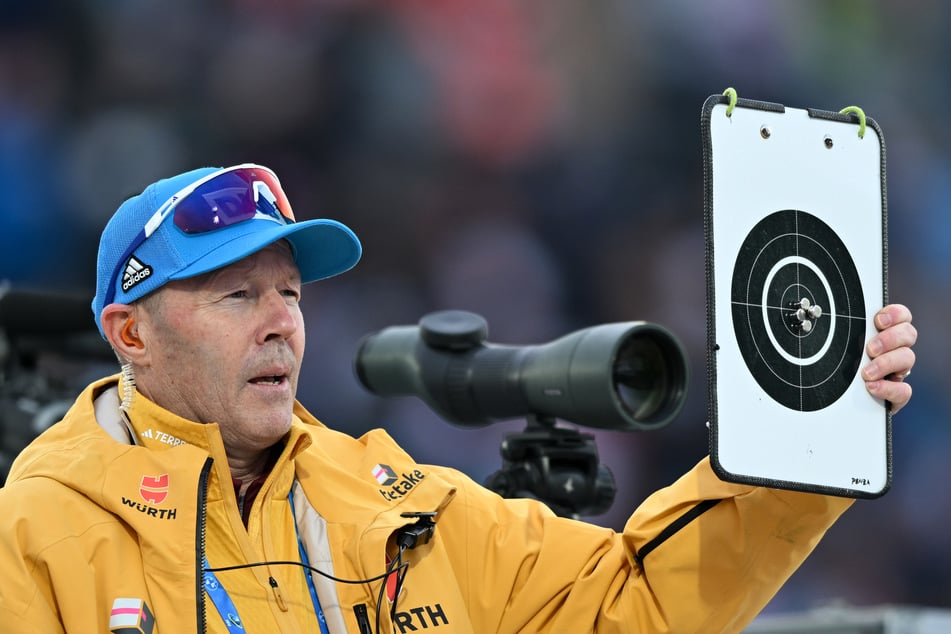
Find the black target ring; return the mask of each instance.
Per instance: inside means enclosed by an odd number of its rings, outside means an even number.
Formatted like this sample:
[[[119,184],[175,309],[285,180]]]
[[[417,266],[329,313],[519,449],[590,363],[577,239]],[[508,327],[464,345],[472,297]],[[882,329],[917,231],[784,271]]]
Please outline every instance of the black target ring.
[[[755,225],[742,244],[733,271],[731,305],[734,329],[740,351],[749,370],[762,389],[777,402],[795,411],[816,411],[829,406],[845,393],[858,371],[863,352],[866,319],[861,281],[851,256],[838,235],[819,218],[799,210],[785,210],[771,213]]]

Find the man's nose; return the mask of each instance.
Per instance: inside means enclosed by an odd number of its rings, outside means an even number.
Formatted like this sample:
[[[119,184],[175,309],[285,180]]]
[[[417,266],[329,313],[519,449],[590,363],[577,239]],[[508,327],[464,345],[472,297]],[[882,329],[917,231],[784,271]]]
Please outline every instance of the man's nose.
[[[279,291],[275,290],[266,293],[261,301],[263,320],[261,331],[261,340],[265,341],[274,337],[288,338],[296,333],[299,326],[297,317],[298,309],[295,303],[291,303],[288,297]]]

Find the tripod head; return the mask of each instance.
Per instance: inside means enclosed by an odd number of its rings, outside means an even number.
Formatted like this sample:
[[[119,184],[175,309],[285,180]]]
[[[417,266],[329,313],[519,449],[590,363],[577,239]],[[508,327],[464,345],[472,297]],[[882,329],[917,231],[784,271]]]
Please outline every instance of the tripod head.
[[[613,473],[604,465],[600,464],[594,437],[570,427],[560,427],[550,418],[539,418],[533,415],[528,417],[528,424],[524,432],[506,435],[500,448],[503,461],[502,468],[489,476],[485,486],[506,498],[532,498],[542,500],[558,515],[576,519],[584,515],[598,515],[608,511],[617,492]]]

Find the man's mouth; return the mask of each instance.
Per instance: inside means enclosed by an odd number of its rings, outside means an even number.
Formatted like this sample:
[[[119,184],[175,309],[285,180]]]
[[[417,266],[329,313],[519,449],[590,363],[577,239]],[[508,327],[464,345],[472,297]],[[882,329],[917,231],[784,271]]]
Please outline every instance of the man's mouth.
[[[265,375],[253,378],[249,382],[259,385],[279,385],[286,380],[286,375]]]

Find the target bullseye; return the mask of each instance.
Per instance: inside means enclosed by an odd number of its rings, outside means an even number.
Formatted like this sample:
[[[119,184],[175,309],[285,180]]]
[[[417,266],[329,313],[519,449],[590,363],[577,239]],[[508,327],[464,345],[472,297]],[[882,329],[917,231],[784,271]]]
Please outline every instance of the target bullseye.
[[[731,295],[734,330],[746,366],[762,389],[778,403],[796,411],[816,411],[834,403],[846,392],[859,367],[863,352],[865,325],[864,299],[858,272],[844,244],[830,227],[817,217],[800,210],[783,210],[769,214],[754,226],[743,242],[735,262]]]
[[[767,275],[762,302],[763,317],[764,322],[775,323],[776,319],[775,311],[781,311],[786,330],[793,338],[784,335],[782,345],[776,338],[772,327],[766,328],[766,333],[781,355],[789,362],[799,365],[807,365],[815,361],[828,349],[829,337],[821,338],[821,349],[814,353],[812,349],[819,340],[818,335],[805,342],[801,338],[812,333],[822,312],[821,308],[816,302],[819,296],[828,307],[833,300],[828,282],[819,270],[815,269],[810,261],[799,256],[789,256],[780,260]],[[780,279],[794,278],[796,282],[785,289],[778,303],[771,303],[766,291],[774,288],[774,281],[776,274],[781,271]],[[817,279],[825,295],[811,291],[817,287]],[[826,318],[832,322],[829,327],[834,328],[835,316],[834,312]],[[791,265],[806,267],[790,271],[784,268]]]

